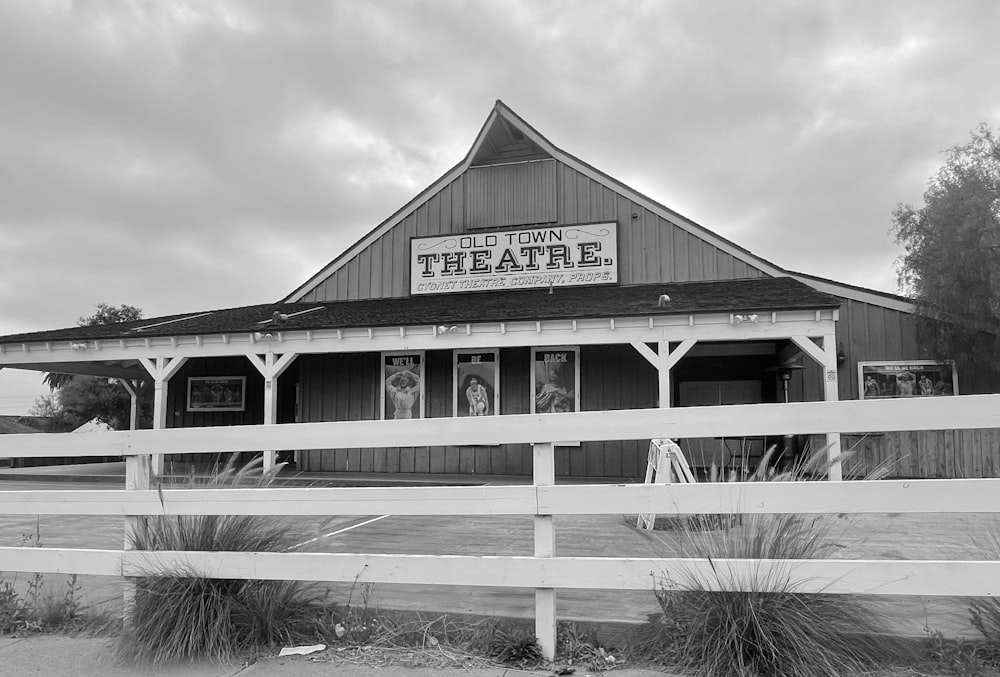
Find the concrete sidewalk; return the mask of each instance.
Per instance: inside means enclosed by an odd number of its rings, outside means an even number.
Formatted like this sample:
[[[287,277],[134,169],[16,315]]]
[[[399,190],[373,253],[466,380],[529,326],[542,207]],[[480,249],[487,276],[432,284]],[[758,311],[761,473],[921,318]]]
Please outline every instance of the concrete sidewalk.
[[[309,656],[268,657],[248,665],[216,665],[206,662],[186,663],[163,667],[117,663],[110,639],[53,635],[31,635],[26,637],[0,638],[0,674],[12,677],[44,676],[49,677],[235,677],[422,677],[514,677],[555,674],[550,669],[522,670],[514,668],[422,668],[397,666],[377,667],[360,666],[350,662],[337,662],[335,651],[320,652]],[[669,673],[643,669],[621,669],[608,673],[614,677],[664,677]],[[578,670],[574,674],[578,677],[594,673]]]

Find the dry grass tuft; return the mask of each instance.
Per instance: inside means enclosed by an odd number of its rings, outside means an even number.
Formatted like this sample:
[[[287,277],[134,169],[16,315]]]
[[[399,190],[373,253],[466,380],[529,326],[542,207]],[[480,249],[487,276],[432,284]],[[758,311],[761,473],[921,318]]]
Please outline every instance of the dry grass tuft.
[[[665,573],[656,596],[664,613],[646,631],[645,647],[663,663],[678,666],[707,677],[769,677],[780,674],[807,677],[839,677],[904,660],[905,644],[886,638],[875,614],[859,596],[801,593],[802,581],[796,577],[793,562],[766,563],[760,560],[794,560],[824,558],[837,546],[833,516],[747,514],[722,516],[714,520],[688,520],[680,522],[681,535],[672,546],[670,556],[707,560],[711,568],[706,576],[691,568]],[[772,448],[748,479],[752,481],[800,481],[821,477],[834,461],[826,459],[826,449],[820,449],[788,471],[778,473],[770,467]],[[724,562],[730,559],[758,560],[758,566],[743,574]]]
[[[134,610],[118,643],[121,657],[160,664],[202,658],[228,663],[247,653],[270,647],[305,643],[326,639],[338,617],[336,609],[327,602],[325,591],[298,581],[262,581],[210,579],[184,569],[151,571],[137,581]],[[261,552],[286,550],[294,542],[285,525],[271,519],[252,516],[205,516],[152,517],[133,535],[132,546],[140,550]],[[280,468],[262,474],[260,457],[239,468],[232,461],[207,483],[211,487],[267,486]]]

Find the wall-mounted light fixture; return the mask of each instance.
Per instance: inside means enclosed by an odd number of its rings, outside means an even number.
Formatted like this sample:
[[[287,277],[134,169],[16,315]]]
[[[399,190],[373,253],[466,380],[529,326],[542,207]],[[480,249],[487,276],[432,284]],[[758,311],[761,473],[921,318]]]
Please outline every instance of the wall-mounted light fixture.
[[[753,323],[757,323],[759,318],[758,314],[737,314],[733,316],[733,318],[735,323],[741,323],[746,322]]]
[[[70,346],[72,350],[86,350],[88,346],[85,342],[71,342]]]
[[[671,300],[669,295],[665,294],[660,294],[657,303],[657,307],[663,307],[667,305]]]
[[[456,332],[459,328],[455,325],[448,326],[446,325],[440,325],[436,327],[436,333],[439,335]]]
[[[272,340],[273,338],[272,334],[270,333],[254,332],[254,340],[257,341]]]

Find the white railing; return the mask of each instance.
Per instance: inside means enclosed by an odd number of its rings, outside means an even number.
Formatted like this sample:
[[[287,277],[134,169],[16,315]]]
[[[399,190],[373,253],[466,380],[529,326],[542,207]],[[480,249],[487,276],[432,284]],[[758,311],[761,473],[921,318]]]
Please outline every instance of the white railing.
[[[289,579],[341,582],[431,584],[534,588],[536,592],[536,633],[547,656],[555,654],[556,588],[652,590],[658,577],[676,570],[706,573],[711,566],[727,566],[731,581],[750,580],[738,574],[760,569],[762,561],[624,557],[556,557],[553,515],[607,514],[828,513],[1000,513],[1000,479],[645,485],[554,486],[554,446],[577,441],[765,435],[1000,427],[1000,394],[917,400],[746,405],[734,406],[379,422],[371,421],[111,432],[103,435],[0,435],[0,457],[95,456],[307,449],[533,443],[534,483],[523,486],[348,488],[319,488],[0,491],[0,514],[83,514],[124,516],[202,514],[283,515],[534,515],[536,552],[532,557],[374,554],[172,552],[46,548],[0,548],[0,571],[135,576],[166,567],[218,578]],[[824,559],[787,562],[805,593],[950,596],[1000,596],[1000,561],[921,561]]]

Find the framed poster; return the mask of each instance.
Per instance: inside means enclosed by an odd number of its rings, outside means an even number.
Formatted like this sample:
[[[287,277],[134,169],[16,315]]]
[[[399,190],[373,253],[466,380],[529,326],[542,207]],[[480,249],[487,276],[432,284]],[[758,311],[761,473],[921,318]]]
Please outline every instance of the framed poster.
[[[914,360],[893,362],[859,362],[859,399],[866,400],[912,397],[949,396],[958,394],[957,372],[953,361]]]
[[[382,420],[421,418],[425,417],[424,406],[425,380],[423,351],[411,351],[413,352],[382,353],[381,389]]]
[[[453,382],[454,386],[453,399],[453,410],[456,417],[499,415],[500,406],[499,393],[499,382],[500,378],[498,349],[492,350],[455,350],[454,357]]]
[[[245,408],[246,376],[237,377],[188,377],[187,406],[187,412],[206,411],[243,411]]]
[[[537,348],[533,347],[531,352],[533,395],[531,402],[531,413],[554,413],[579,411],[579,390],[580,372],[578,347],[563,347]]]

